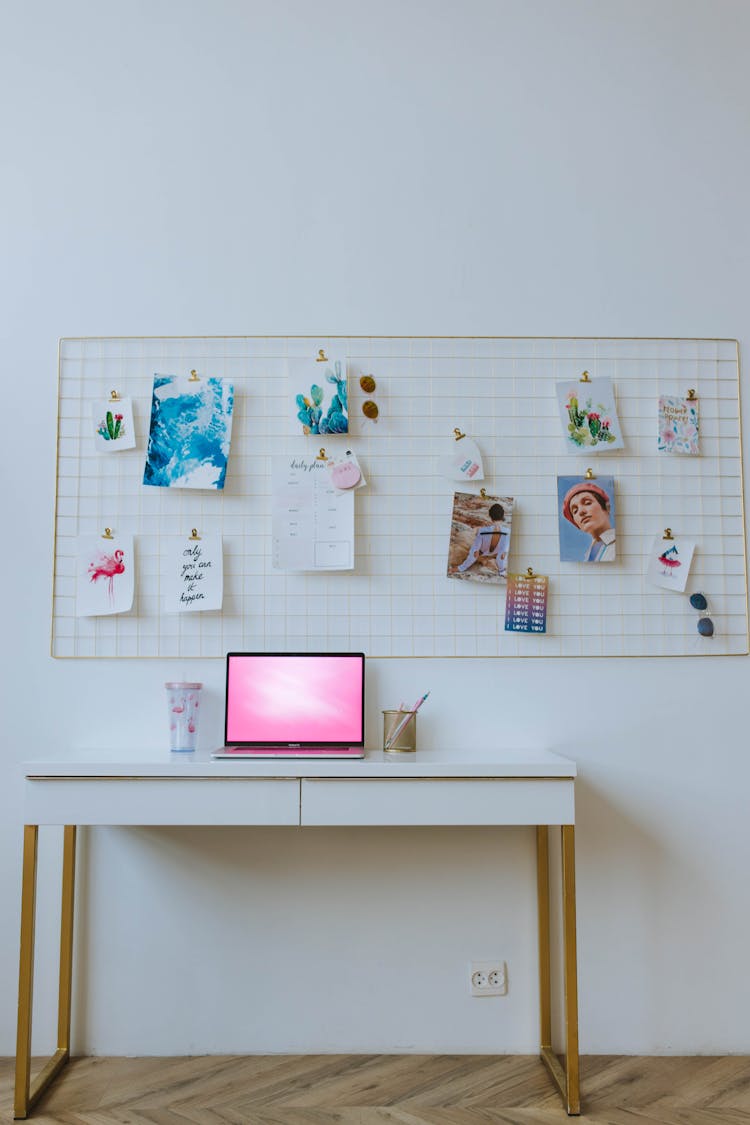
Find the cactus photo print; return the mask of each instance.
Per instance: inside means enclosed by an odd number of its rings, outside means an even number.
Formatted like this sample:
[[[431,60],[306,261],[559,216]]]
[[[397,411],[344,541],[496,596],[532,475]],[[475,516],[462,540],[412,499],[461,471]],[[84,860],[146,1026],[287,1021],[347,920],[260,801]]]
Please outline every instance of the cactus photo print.
[[[328,358],[322,349],[317,359],[289,359],[289,393],[292,412],[294,433],[321,435],[344,434],[349,433],[348,393],[346,357]]]
[[[233,403],[233,385],[226,380],[215,378],[194,378],[154,375],[149,442],[143,481],[144,485],[178,488],[224,489],[231,438]]]
[[[625,447],[616,410],[612,381],[608,378],[597,378],[582,382],[558,382],[556,388],[566,446],[569,451],[588,453],[620,449]]]
[[[131,399],[115,397],[105,401],[96,401],[91,404],[91,414],[95,444],[97,452],[109,453],[133,448],[136,446]]]

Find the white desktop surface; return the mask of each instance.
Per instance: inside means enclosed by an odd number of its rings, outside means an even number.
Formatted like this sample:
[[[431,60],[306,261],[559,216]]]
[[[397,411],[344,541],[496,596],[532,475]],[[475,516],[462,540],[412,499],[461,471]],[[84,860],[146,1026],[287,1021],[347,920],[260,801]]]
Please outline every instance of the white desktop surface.
[[[122,750],[89,749],[85,750],[60,750],[48,755],[35,757],[22,763],[23,775],[28,778],[52,777],[295,778],[330,777],[360,779],[453,777],[462,778],[572,778],[576,776],[576,762],[546,750],[512,749],[421,750],[414,753],[385,753],[381,751],[368,751],[364,759],[339,759],[329,760],[297,758],[224,760],[212,758],[210,752],[176,753],[158,749]]]

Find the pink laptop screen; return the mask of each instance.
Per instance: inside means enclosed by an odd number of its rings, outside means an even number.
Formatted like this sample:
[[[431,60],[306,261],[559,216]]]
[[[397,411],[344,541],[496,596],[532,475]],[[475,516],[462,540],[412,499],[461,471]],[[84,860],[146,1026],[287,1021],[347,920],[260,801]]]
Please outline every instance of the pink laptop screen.
[[[227,659],[226,743],[363,745],[364,740],[364,656],[360,654],[257,654],[229,653]]]

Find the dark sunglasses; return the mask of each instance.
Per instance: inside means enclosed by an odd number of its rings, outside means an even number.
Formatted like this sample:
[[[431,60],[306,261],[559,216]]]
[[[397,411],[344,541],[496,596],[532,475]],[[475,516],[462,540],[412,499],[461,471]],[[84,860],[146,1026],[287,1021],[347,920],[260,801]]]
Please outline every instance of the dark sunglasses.
[[[697,625],[697,629],[700,635],[707,637],[713,636],[714,630],[714,626],[713,622],[708,615],[708,605],[706,597],[703,593],[698,592],[691,595],[689,599],[691,606],[699,612],[700,616]]]
[[[362,411],[366,417],[372,421],[377,421],[379,414],[379,410],[377,404],[371,400],[367,400],[362,405]],[[361,389],[367,394],[372,394],[376,387],[376,382],[372,375],[364,375],[359,380]]]

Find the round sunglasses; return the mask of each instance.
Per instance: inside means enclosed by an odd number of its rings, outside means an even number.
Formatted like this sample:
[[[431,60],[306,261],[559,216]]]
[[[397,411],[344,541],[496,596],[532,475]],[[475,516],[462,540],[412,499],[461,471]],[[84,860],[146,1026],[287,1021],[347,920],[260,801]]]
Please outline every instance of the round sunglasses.
[[[379,409],[377,405],[374,401],[368,399],[362,403],[362,413],[369,419],[373,421],[377,421],[379,414]],[[360,386],[367,395],[372,394],[375,390],[377,385],[375,380],[372,375],[364,375],[359,379]]]
[[[689,601],[692,607],[701,613],[697,623],[697,630],[701,636],[709,637],[714,634],[714,623],[708,615],[708,603],[704,594],[699,592],[690,595]]]

